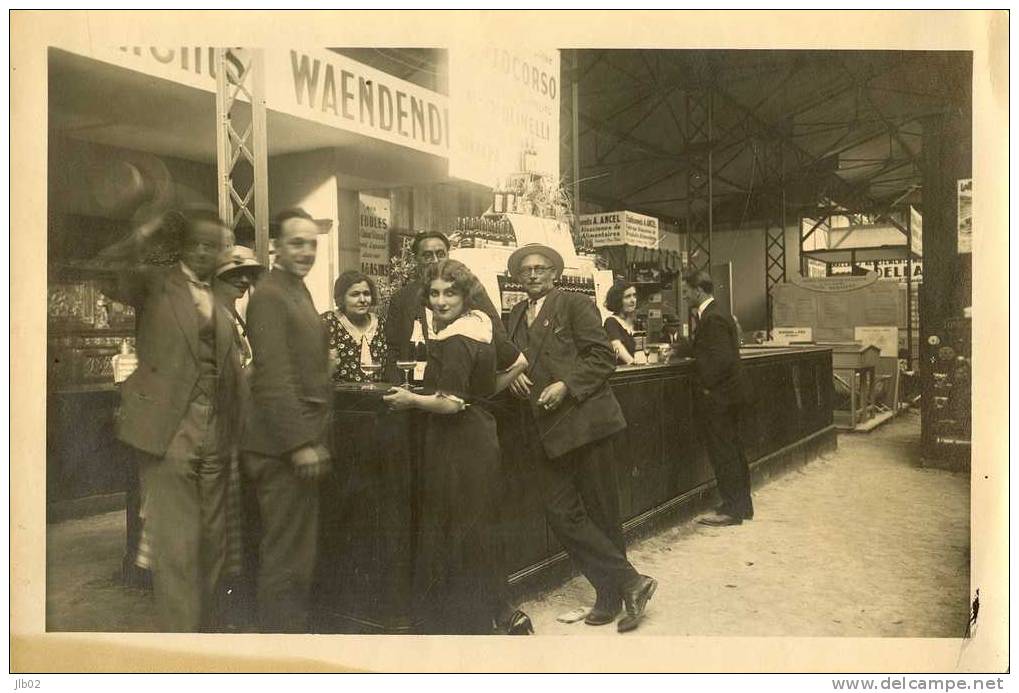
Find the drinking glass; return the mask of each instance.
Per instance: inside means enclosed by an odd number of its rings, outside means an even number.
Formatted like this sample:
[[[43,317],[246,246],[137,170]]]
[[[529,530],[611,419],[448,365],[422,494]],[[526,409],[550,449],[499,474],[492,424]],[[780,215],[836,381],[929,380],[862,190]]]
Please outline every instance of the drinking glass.
[[[409,375],[416,365],[416,361],[411,360],[405,361],[399,359],[396,363],[397,368],[403,371],[404,380],[402,387],[407,389],[411,389],[411,385],[409,379]]]
[[[360,367],[362,371],[368,378],[368,382],[362,384],[361,389],[364,390],[369,390],[373,389],[376,374],[380,372],[382,367],[380,363],[371,362],[373,363],[362,363]]]

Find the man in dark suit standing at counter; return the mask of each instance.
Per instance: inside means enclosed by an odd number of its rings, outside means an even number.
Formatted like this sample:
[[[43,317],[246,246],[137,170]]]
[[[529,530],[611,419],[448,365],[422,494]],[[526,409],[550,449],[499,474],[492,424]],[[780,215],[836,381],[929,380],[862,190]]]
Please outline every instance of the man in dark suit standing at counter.
[[[317,225],[304,210],[289,210],[277,216],[276,265],[260,282],[247,308],[247,329],[254,357],[251,384],[253,406],[243,441],[245,474],[257,497],[263,528],[257,584],[258,611],[262,629],[271,632],[306,632],[308,623],[308,600],[317,553],[319,498],[318,478],[330,468],[328,437],[332,401],[327,334],[303,279],[313,265],[317,254]]]
[[[739,426],[743,410],[749,402],[748,386],[742,368],[737,327],[731,315],[720,309],[713,296],[713,281],[706,271],[687,273],[683,281],[684,296],[691,307],[695,325],[692,342],[692,355],[695,360],[696,381],[694,404],[698,425],[713,467],[722,504],[714,514],[701,518],[698,522],[712,526],[739,525],[745,519],[753,519],[749,467],[740,443]]]
[[[615,358],[595,305],[585,296],[555,290],[554,282],[564,269],[563,258],[553,249],[536,243],[517,248],[508,261],[509,271],[523,284],[529,298],[513,307],[509,321],[509,336],[528,360],[529,367],[509,388],[515,396],[530,403],[528,446],[532,452],[549,524],[575,563],[597,590],[597,602],[585,621],[594,626],[613,622],[625,604],[627,615],[618,622],[619,632],[636,629],[657,586],[655,579],[639,574],[628,561],[619,515],[612,435],[626,428],[626,421],[607,381],[615,369]]]
[[[240,427],[239,412],[241,369],[229,314],[214,298],[210,283],[221,252],[233,242],[232,235],[214,212],[194,211],[181,214],[176,213],[140,226],[130,238],[103,251],[98,258],[107,267],[118,271],[116,283],[103,289],[111,297],[135,307],[138,366],[123,384],[116,420],[117,438],[145,454],[139,464],[139,478],[146,532],[151,539],[154,594],[163,627],[166,631],[185,632],[214,629],[220,625],[220,586],[226,552],[225,508],[229,462]],[[180,262],[169,267],[142,266],[153,237],[174,218],[181,222]]]

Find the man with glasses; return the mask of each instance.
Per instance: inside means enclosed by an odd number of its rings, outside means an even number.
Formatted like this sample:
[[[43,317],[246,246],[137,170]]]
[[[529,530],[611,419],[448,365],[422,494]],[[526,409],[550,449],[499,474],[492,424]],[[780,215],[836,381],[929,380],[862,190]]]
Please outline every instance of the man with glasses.
[[[422,231],[414,237],[411,247],[416,263],[417,276],[392,296],[385,322],[385,332],[390,362],[387,367],[387,377],[393,379],[397,377],[396,360],[414,360],[411,344],[415,334],[415,322],[420,326],[421,341],[427,341],[430,321],[421,299],[424,285],[422,279],[428,266],[448,258],[450,243],[445,234],[435,231]],[[478,307],[492,318],[496,348],[500,364],[516,354],[515,350],[499,349],[505,342],[505,330],[500,313],[483,290]]]
[[[524,286],[528,299],[517,304],[510,313],[508,336],[526,357],[530,367],[509,386],[514,396],[529,403],[526,441],[535,469],[549,524],[580,570],[597,590],[596,604],[584,620],[592,626],[612,623],[625,605],[626,613],[616,627],[621,632],[636,629],[657,586],[655,579],[639,574],[628,561],[619,515],[618,491],[612,436],[627,427],[622,411],[607,382],[615,368],[615,357],[596,307],[586,296],[559,291],[553,285],[565,267],[562,257],[553,249],[540,244],[529,244],[517,249],[508,260],[509,271]]]
[[[101,252],[99,261],[118,275],[103,292],[135,308],[138,367],[122,385],[120,406],[115,419],[117,438],[141,452],[139,478],[145,534],[149,539],[155,599],[163,630],[175,632],[210,631],[221,626],[220,588],[226,550],[225,509],[229,461],[240,427],[238,404],[241,366],[234,340],[230,315],[214,298],[210,283],[222,252],[233,243],[233,235],[213,211],[193,210],[182,213],[173,212],[139,226],[127,239]],[[177,230],[179,262],[166,268],[147,265],[144,260]]]

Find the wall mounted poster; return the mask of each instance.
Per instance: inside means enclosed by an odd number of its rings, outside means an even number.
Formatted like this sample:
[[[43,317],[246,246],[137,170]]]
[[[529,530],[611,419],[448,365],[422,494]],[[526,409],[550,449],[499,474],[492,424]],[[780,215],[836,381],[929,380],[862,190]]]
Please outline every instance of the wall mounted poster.
[[[972,179],[962,179],[957,181],[957,193],[958,205],[957,214],[958,236],[958,253],[972,253]]]
[[[388,282],[389,262],[390,201],[388,197],[382,197],[359,193],[360,211],[359,219],[360,229],[359,237],[360,249],[361,271],[373,278],[378,283]]]

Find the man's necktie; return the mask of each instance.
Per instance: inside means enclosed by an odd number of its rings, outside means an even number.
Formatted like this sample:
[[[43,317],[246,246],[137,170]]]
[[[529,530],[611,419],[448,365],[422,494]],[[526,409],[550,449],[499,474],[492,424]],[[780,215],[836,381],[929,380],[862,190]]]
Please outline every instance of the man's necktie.
[[[529,300],[527,310],[527,324],[529,328],[537,317],[537,302],[533,300]]]
[[[193,289],[192,292],[196,307],[202,317],[205,321],[211,320],[213,312],[211,290],[211,285],[207,282],[189,279],[188,280]]]

